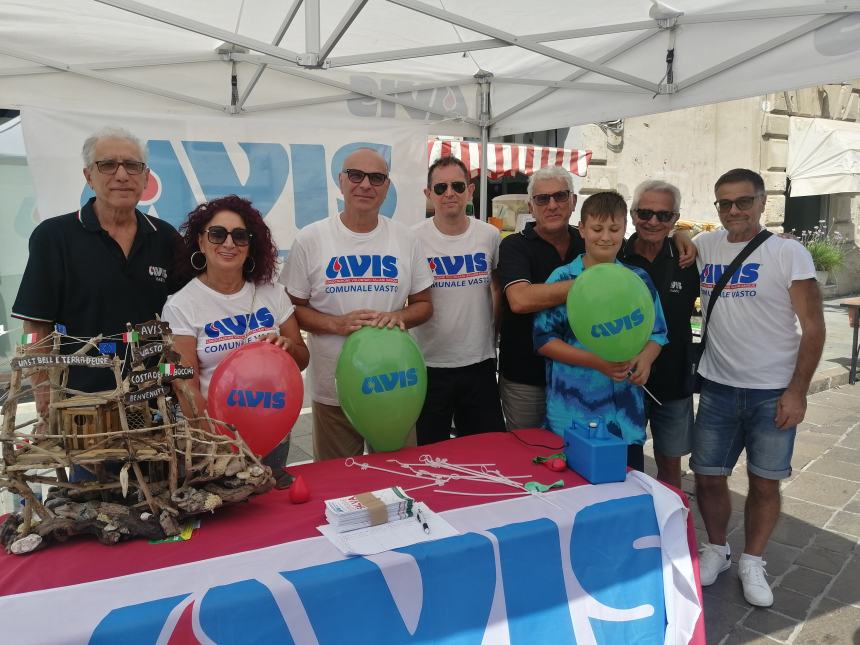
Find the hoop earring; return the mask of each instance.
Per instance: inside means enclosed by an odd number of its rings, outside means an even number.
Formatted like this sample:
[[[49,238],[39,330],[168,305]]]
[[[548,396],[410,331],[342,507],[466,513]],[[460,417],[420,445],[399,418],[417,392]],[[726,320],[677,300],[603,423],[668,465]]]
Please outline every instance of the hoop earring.
[[[250,259],[252,263],[250,267],[251,268],[245,267],[245,269],[244,269],[246,273],[253,273],[256,267],[256,265],[255,261],[253,257],[250,256],[246,259]]]
[[[207,264],[206,258],[204,254],[200,251],[195,251],[190,258],[190,263],[193,269],[200,271],[204,270],[206,268]],[[203,258],[203,262],[202,266],[197,266],[194,261],[194,257],[200,254]]]

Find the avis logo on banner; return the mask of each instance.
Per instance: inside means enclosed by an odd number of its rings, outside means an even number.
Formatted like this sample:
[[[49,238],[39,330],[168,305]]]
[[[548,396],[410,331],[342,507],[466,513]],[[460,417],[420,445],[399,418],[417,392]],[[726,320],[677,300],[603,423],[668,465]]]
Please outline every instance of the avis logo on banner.
[[[367,147],[377,150],[390,164],[392,146],[365,141],[351,142],[336,149],[327,163],[327,148],[321,144],[290,144],[251,142],[237,142],[247,159],[247,180],[241,181],[235,165],[222,141],[179,141],[154,139],[148,141],[150,179],[138,207],[142,212],[157,216],[178,227],[198,202],[191,185],[199,185],[206,201],[229,194],[236,194],[251,201],[265,218],[287,191],[288,179],[292,176],[292,197],[295,225],[298,230],[329,215],[329,190],[339,193],[337,177],[346,156],[358,148]],[[383,216],[392,217],[396,211],[397,190],[393,182],[379,211]],[[179,160],[177,149],[183,150],[190,164],[190,177]],[[95,193],[86,185],[81,194],[81,205]],[[338,208],[343,209],[342,200],[338,199]]]
[[[659,529],[651,496],[638,495],[589,504],[576,513],[574,524],[566,530],[549,518],[519,522],[402,548],[388,554],[389,568],[378,560],[361,557],[284,570],[259,579],[247,579],[194,592],[178,590],[170,596],[111,610],[97,625],[88,642],[94,645],[120,642],[133,633],[137,642],[224,643],[228,642],[409,643],[453,642],[478,645],[489,642],[508,642],[514,645],[577,643],[664,643],[667,620]]]

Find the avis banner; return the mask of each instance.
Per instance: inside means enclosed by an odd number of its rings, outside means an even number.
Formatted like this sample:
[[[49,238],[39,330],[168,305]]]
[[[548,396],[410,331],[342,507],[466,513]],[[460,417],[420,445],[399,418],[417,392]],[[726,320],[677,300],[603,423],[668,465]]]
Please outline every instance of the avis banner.
[[[326,538],[318,537],[164,569],[61,588],[0,597],[0,613],[16,617],[6,625],[10,641],[20,645],[32,643],[201,643],[266,642],[335,644],[346,643],[570,644],[627,643],[671,644],[704,643],[700,604],[687,537],[686,510],[677,496],[649,478],[631,473],[626,482],[578,487],[549,494],[545,499],[526,497],[450,511],[442,514],[461,534],[371,556],[346,558]],[[51,620],[43,620],[48,606]]]
[[[93,195],[83,177],[81,149],[86,138],[99,129],[110,126],[125,127],[147,144],[151,176],[139,206],[141,211],[159,217],[178,227],[198,203],[234,193],[251,200],[267,221],[282,255],[286,254],[298,229],[341,211],[343,204],[337,177],[346,156],[359,147],[375,148],[391,163],[391,186],[380,213],[409,225],[424,218],[427,157],[427,130],[418,124],[381,121],[376,124],[350,118],[291,121],[283,118],[215,117],[160,114],[116,114],[65,112],[25,107],[22,119],[28,162],[36,188],[38,217],[42,219],[73,211]]]

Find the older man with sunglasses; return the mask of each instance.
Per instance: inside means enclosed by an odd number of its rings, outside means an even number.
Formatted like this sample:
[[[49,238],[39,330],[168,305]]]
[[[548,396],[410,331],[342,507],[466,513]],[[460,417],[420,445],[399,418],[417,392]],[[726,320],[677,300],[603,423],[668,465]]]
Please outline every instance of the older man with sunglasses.
[[[364,326],[412,328],[425,322],[432,314],[430,289],[433,280],[418,241],[412,231],[395,221],[378,214],[390,185],[388,163],[377,151],[361,147],[346,157],[338,177],[344,201],[344,212],[305,227],[295,237],[282,280],[295,307],[300,327],[310,333],[310,386],[312,397],[314,458],[318,460],[359,455],[364,451],[364,439],[350,423],[339,405],[334,380],[336,361],[346,337]]]
[[[416,425],[419,446],[450,438],[452,420],[458,436],[505,430],[496,379],[495,321],[500,292],[493,275],[497,264],[500,235],[498,228],[467,215],[466,208],[474,192],[467,169],[460,159],[449,156],[438,159],[430,166],[425,194],[434,206],[434,216],[421,222],[413,229],[421,241],[434,279],[432,291],[434,314],[429,321],[412,331],[423,352],[428,369],[427,397]]]
[[[181,239],[175,229],[163,220],[143,214],[136,207],[149,179],[146,150],[142,141],[122,128],[105,128],[90,136],[83,144],[84,178],[95,194],[77,211],[45,220],[34,229],[29,242],[30,255],[13,308],[12,316],[23,320],[24,334],[35,334],[38,342],[56,327],[70,337],[86,339],[102,334],[109,338],[98,347],[102,353],[124,355],[125,349],[117,336],[125,331],[127,322],[138,323],[150,320],[160,313],[168,296],[182,286],[173,275],[174,258],[181,245]],[[90,392],[113,389],[115,384],[112,371],[74,367],[69,370],[68,388]],[[42,387],[35,390],[37,409],[41,414],[47,410],[48,388]],[[73,353],[82,347],[82,342],[70,340],[61,344],[61,353]],[[32,379],[34,386],[47,380],[46,372],[36,372]],[[50,344],[35,345],[35,351],[49,351]]]
[[[623,262],[646,270],[657,289],[666,319],[669,340],[652,366],[647,388],[661,403],[656,403],[649,397],[645,398],[646,412],[652,435],[658,479],[679,488],[681,484],[681,458],[692,451],[693,415],[693,401],[690,375],[692,335],[690,321],[699,292],[698,272],[695,266],[681,267],[677,259],[680,253],[675,240],[669,237],[680,215],[681,195],[679,189],[666,181],[650,180],[639,184],[634,191],[630,211],[636,231],[628,240],[620,255]]]
[[[696,496],[708,536],[700,558],[701,584],[708,587],[733,563],[726,533],[732,507],[726,478],[731,475],[741,453],[745,449],[748,490],[744,512],[744,544],[737,568],[745,599],[754,606],[772,606],[774,598],[766,578],[762,556],[780,513],[780,481],[790,476],[796,428],[805,416],[807,391],[822,352],[825,334],[821,297],[809,252],[795,240],[767,234],[760,223],[767,199],[762,176],[749,169],[733,169],[722,175],[715,184],[715,205],[724,229],[696,236],[703,310],[707,312],[706,345],[698,370],[703,379],[696,419],[691,466],[696,476]],[[728,281],[720,279],[739,256],[741,262]],[[725,283],[715,302],[711,303],[718,283]]]

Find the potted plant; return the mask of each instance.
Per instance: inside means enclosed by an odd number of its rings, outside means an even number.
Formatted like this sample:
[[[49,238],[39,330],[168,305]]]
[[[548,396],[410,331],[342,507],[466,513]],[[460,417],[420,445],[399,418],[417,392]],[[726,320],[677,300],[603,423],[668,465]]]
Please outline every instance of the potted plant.
[[[803,231],[799,240],[806,248],[812,257],[818,281],[822,284],[826,283],[828,274],[841,268],[845,258],[846,250],[842,234],[838,232],[830,232],[823,226],[825,222],[821,220],[817,226],[810,230]]]

